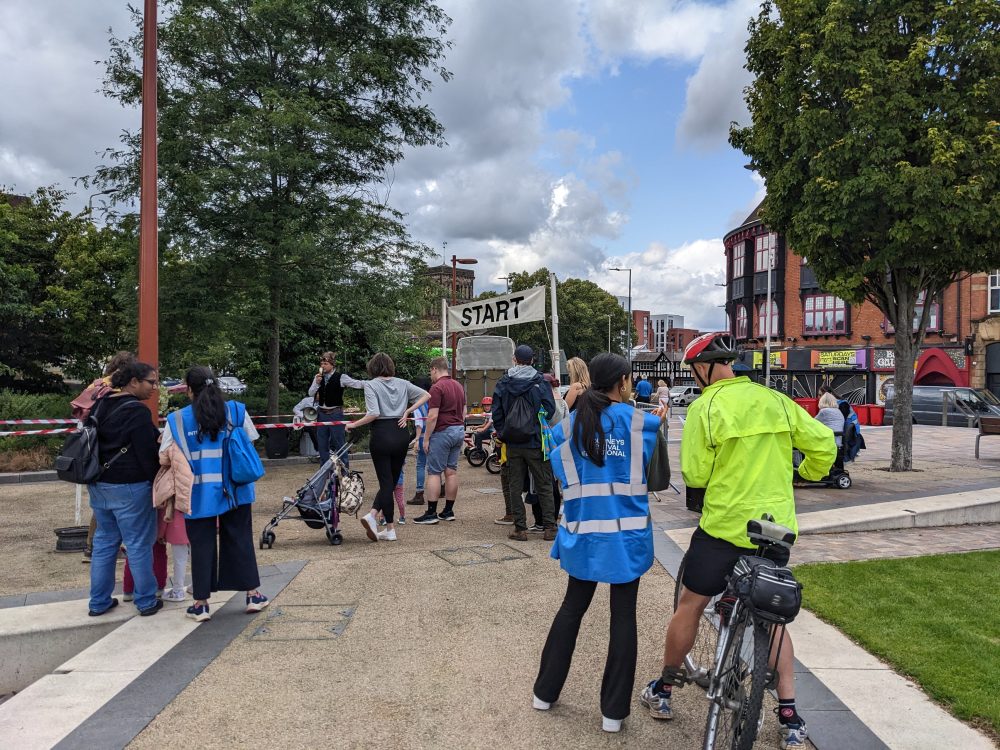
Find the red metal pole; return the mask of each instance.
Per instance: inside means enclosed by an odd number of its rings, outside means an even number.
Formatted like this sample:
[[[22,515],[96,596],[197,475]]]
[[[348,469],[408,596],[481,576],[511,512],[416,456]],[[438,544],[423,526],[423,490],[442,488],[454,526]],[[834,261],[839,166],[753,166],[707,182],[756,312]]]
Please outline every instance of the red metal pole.
[[[140,216],[139,295],[138,326],[138,358],[158,368],[158,247],[157,198],[157,48],[157,0],[145,0],[142,87],[142,115]],[[158,399],[156,395],[147,402],[156,423],[158,411]]]
[[[451,303],[454,307],[457,302],[456,294],[457,290],[457,255],[453,255],[452,260],[453,271],[452,274],[452,294]],[[453,332],[451,335],[451,346],[452,350],[451,363],[451,375],[453,379],[457,377],[456,358],[457,335]]]

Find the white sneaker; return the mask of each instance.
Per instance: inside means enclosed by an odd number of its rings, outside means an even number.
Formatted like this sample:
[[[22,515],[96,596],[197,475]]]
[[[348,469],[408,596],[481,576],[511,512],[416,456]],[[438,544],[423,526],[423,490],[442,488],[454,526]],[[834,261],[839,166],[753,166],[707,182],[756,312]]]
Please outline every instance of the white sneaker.
[[[378,532],[377,537],[378,541],[397,541],[397,537],[395,529],[389,530],[387,529],[382,531]]]
[[[184,602],[187,598],[187,592],[182,588],[172,588],[163,595],[163,600],[173,602]]]
[[[536,696],[532,695],[532,707],[537,710],[546,711],[550,709],[552,704],[548,702],[543,701]]]
[[[616,733],[620,731],[622,726],[622,720],[618,720],[610,719],[606,717],[602,717],[602,727],[603,731],[611,733]]]
[[[361,523],[365,529],[366,534],[371,541],[376,542],[378,541],[378,526],[374,511],[371,511],[360,519]]]

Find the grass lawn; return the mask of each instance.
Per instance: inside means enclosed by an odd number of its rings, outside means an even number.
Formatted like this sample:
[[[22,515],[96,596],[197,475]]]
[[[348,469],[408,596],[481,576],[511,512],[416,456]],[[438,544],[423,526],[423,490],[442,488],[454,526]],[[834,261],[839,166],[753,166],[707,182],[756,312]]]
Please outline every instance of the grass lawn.
[[[1000,740],[1000,550],[910,558],[796,566],[795,575],[803,585],[804,606],[837,627],[868,650],[918,682],[927,693],[959,716]]]

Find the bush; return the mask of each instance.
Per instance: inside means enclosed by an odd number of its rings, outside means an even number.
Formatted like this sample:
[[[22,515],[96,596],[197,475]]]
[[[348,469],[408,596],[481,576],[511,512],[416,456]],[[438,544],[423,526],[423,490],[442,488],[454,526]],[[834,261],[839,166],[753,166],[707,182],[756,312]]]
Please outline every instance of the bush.
[[[28,394],[6,389],[0,389],[0,419],[62,419],[71,417],[70,401],[72,397],[65,394]],[[50,456],[54,456],[62,444],[64,436],[52,436],[48,437],[28,437],[0,438],[0,452],[6,453],[22,451],[28,451],[38,456],[38,449],[42,449]],[[9,425],[0,425],[0,431],[16,430],[19,426]],[[45,429],[44,425],[23,426],[27,429]],[[55,428],[60,425],[51,425]]]

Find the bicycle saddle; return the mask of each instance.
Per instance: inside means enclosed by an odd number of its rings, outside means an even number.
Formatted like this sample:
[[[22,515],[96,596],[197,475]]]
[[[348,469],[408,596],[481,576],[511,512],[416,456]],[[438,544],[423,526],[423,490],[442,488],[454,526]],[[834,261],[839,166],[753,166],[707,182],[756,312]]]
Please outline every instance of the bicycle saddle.
[[[756,545],[776,545],[789,548],[793,545],[796,539],[796,534],[789,529],[766,518],[749,520],[747,526],[747,533],[750,541]]]

